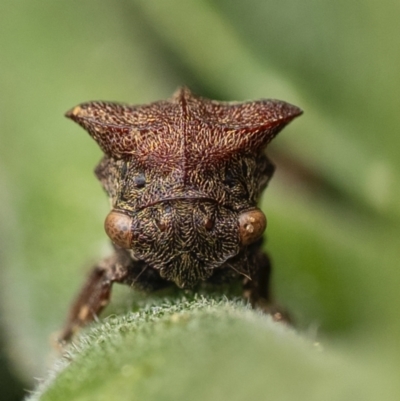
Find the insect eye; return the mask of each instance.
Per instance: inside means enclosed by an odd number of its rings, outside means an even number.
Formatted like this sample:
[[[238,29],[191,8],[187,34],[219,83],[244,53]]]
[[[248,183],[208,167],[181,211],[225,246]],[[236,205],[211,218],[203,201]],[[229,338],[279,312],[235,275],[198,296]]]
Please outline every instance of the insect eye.
[[[146,183],[146,179],[143,173],[142,173],[134,177],[134,184],[137,188],[141,189],[141,188],[145,187]]]
[[[244,177],[247,177],[248,173],[248,167],[246,162],[244,161],[243,160],[242,167],[242,172]]]
[[[233,176],[230,172],[227,172],[224,178],[223,182],[227,187],[232,188],[236,185],[236,182]]]
[[[127,249],[131,248],[131,243],[133,238],[132,225],[133,219],[125,214],[113,210],[107,215],[104,226],[107,234],[112,241],[114,243],[122,248]]]
[[[206,218],[204,222],[205,227],[207,231],[209,231],[213,229],[214,227],[214,223],[213,219],[209,218]]]
[[[126,175],[128,171],[128,163],[124,162],[121,168],[121,177],[124,178],[125,178]]]
[[[248,245],[254,242],[261,237],[266,227],[267,223],[266,218],[263,212],[259,209],[255,209],[250,211],[245,212],[239,215],[239,230],[240,240],[243,245]]]

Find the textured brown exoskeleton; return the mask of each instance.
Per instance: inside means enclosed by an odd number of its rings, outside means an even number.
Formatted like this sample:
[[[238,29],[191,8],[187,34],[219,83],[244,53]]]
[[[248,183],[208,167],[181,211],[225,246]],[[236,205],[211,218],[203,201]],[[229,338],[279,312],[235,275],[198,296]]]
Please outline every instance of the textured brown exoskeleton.
[[[241,103],[219,102],[197,97],[184,87],[178,90],[169,100],[136,106],[105,102],[91,102],[82,104],[67,112],[66,116],[81,125],[93,137],[105,154],[95,171],[110,199],[111,211],[105,219],[105,229],[114,246],[114,254],[96,265],[71,308],[68,318],[60,339],[67,342],[76,330],[92,320],[108,304],[112,283],[118,282],[146,290],[155,290],[174,284],[182,288],[193,288],[201,282],[220,283],[235,280],[243,280],[244,296],[255,306],[259,306],[279,320],[283,317],[272,304],[269,288],[270,266],[268,257],[261,250],[261,238],[266,226],[266,218],[256,204],[273,173],[274,167],[264,153],[266,146],[284,126],[302,113],[300,109],[285,102],[274,100],[263,100]]]

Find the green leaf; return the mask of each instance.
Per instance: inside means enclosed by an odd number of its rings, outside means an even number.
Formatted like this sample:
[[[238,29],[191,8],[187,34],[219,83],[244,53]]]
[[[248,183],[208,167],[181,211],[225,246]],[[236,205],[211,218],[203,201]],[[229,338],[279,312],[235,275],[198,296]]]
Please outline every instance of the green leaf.
[[[362,399],[373,399],[361,385],[364,372],[357,372],[345,358],[334,358],[329,351],[321,351],[320,346],[298,336],[293,330],[272,321],[270,317],[249,309],[240,302],[223,299],[197,297],[191,300],[166,301],[144,308],[140,312],[111,317],[91,329],[73,344],[48,380],[29,401],[96,400],[188,400],[205,400],[282,399],[313,400],[328,399],[336,380],[350,374],[354,377],[353,383],[338,384],[344,400],[356,395]]]

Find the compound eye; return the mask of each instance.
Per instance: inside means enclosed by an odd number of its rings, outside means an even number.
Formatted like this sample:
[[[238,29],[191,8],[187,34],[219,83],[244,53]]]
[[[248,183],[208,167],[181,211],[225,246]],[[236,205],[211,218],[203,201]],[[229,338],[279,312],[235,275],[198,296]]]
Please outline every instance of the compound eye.
[[[133,240],[132,225],[133,219],[125,214],[113,210],[106,217],[104,226],[107,234],[112,241],[114,243],[122,248],[129,249],[131,246],[132,238]]]
[[[245,212],[239,215],[239,228],[240,240],[242,245],[248,245],[254,242],[261,237],[266,228],[267,223],[266,218],[263,212],[259,209],[255,209],[250,211]]]

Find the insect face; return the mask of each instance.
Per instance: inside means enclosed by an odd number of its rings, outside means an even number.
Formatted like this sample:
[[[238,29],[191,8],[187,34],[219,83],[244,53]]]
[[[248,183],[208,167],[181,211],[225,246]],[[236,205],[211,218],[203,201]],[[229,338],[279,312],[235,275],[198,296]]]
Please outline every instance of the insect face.
[[[190,288],[203,281],[215,284],[239,279],[243,280],[243,294],[255,306],[259,306],[279,320],[284,315],[271,306],[272,300],[269,291],[270,266],[268,257],[262,251],[260,238],[266,227],[266,218],[257,205],[260,196],[272,176],[274,168],[264,152],[268,144],[285,126],[302,113],[301,109],[282,101],[264,99],[240,103],[216,101],[193,95],[188,88],[181,88],[171,98],[146,105],[130,105],[99,101],[84,103],[67,112],[66,116],[81,125],[97,143],[105,154],[95,171],[110,200],[111,210],[105,221],[105,231],[114,244],[114,254],[95,267],[72,307],[61,340],[69,340],[76,329],[93,319],[108,302],[112,283],[119,282],[145,289],[163,288],[173,283],[182,288]]]

